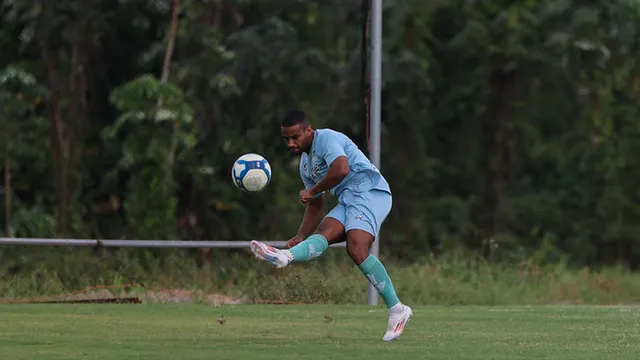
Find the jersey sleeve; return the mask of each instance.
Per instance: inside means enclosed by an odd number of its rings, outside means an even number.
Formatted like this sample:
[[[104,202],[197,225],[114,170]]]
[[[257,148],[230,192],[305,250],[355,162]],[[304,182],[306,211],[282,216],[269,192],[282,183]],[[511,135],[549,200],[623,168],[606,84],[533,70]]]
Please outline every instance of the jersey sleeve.
[[[332,133],[325,133],[320,139],[319,155],[323,157],[327,165],[330,166],[338,157],[342,156],[346,156],[344,149],[344,145],[339,137]]]

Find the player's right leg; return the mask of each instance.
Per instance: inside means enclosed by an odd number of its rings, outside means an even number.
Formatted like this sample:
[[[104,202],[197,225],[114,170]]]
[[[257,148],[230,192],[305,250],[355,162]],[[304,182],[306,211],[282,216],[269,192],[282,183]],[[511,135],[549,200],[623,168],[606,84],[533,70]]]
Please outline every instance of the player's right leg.
[[[344,220],[339,221],[344,218],[345,211],[343,206],[339,204],[324,218],[312,235],[303,241],[289,249],[278,249],[270,246],[258,241],[251,241],[251,250],[257,258],[268,262],[278,268],[283,268],[294,262],[310,261],[320,256],[328,249],[329,245],[346,240],[345,235]]]

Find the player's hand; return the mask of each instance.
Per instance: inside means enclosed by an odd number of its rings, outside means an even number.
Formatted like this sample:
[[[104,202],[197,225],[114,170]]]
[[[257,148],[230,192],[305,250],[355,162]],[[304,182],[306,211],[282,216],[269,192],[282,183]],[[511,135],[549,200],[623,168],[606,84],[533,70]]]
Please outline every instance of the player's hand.
[[[287,241],[286,246],[286,248],[291,248],[304,240],[304,238],[296,235]]]
[[[313,194],[310,190],[306,189],[301,191],[300,192],[300,201],[304,204],[306,204],[313,199],[314,195]]]

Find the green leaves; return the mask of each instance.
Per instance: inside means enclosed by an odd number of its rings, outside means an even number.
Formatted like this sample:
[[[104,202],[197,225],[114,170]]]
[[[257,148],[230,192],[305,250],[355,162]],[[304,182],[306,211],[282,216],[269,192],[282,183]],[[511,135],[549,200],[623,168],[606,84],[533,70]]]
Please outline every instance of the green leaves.
[[[147,135],[155,133],[159,135],[177,137],[188,148],[195,146],[193,119],[193,108],[185,99],[182,91],[170,83],[162,83],[152,75],[142,75],[121,87],[114,90],[110,96],[110,100],[122,114],[117,119],[114,124],[106,129],[103,133],[106,138],[111,138],[125,126],[134,132],[141,132]],[[165,123],[169,127],[161,127]]]
[[[110,101],[115,105],[118,110],[123,111],[139,110],[146,111],[155,110],[159,100],[163,102],[161,110],[178,112],[184,115],[191,115],[193,110],[185,101],[182,90],[170,83],[161,83],[158,79],[151,75],[142,75],[121,87],[114,90],[110,97]],[[159,117],[167,118],[166,114]]]
[[[119,134],[124,134],[121,157],[116,168],[112,170],[111,176],[117,176],[124,172],[128,172],[130,177],[126,200],[124,205],[129,221],[131,235],[137,238],[171,238],[177,236],[175,219],[177,202],[176,193],[176,168],[183,166],[185,159],[196,145],[196,127],[193,120],[193,108],[187,101],[181,89],[171,83],[162,83],[151,75],[142,75],[111,92],[110,100],[121,113],[114,124],[104,129],[103,136],[105,140],[116,141],[115,137]]]
[[[160,82],[173,1],[59,2],[4,0],[1,42],[8,49],[1,60],[15,65],[0,72],[1,114],[11,114],[15,185],[26,203],[42,211],[52,211],[50,131],[47,119],[31,115],[35,103],[39,114],[48,108],[47,95],[36,83],[56,83],[54,95],[59,95],[60,140],[79,141],[66,152],[82,151],[77,199],[84,203],[111,194],[124,199],[126,233],[117,236],[157,237],[180,236],[175,221],[184,210],[198,213],[198,227],[186,236],[245,239],[255,237],[283,239],[295,232],[302,213],[295,196],[301,185],[297,173],[298,159],[288,156],[277,126],[284,113],[296,107],[307,111],[315,127],[331,127],[349,134],[365,151],[368,143],[361,79],[362,1],[332,1],[182,0],[168,82]],[[640,176],[638,105],[640,101],[640,6],[636,1],[584,2],[560,0],[419,1],[384,1],[383,40],[382,168],[394,191],[394,210],[383,228],[383,238],[395,243],[391,251],[408,256],[419,251],[470,244],[479,227],[480,203],[488,195],[487,179],[493,176],[502,181],[496,186],[505,206],[497,215],[504,226],[486,240],[521,254],[545,241],[573,255],[576,262],[597,259],[597,249],[609,249],[608,262],[637,237],[636,217],[640,210],[636,181]],[[241,153],[258,152],[271,162],[275,174],[267,192],[249,195],[236,190],[228,177],[231,165]],[[91,218],[83,213],[92,203],[73,209],[75,219]],[[87,103],[69,89],[85,84]],[[74,61],[80,48],[88,61]],[[52,52],[42,60],[43,44]],[[111,218],[99,218],[110,229]],[[492,160],[500,164],[498,171],[492,169]],[[75,130],[86,129],[86,138]]]
[[[0,101],[6,101],[5,106],[9,103],[17,104],[19,103],[25,106],[32,106],[43,99],[47,94],[46,88],[39,84],[34,75],[25,71],[20,68],[10,66],[0,70]]]

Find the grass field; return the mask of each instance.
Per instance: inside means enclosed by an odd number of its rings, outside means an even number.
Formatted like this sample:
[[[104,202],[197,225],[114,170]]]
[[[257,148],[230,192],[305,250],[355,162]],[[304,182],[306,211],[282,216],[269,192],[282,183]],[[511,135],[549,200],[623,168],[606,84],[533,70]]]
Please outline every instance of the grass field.
[[[301,305],[244,305],[224,306],[143,304],[127,305],[12,304],[0,306],[0,358],[16,360],[23,359],[242,359],[418,359],[640,359],[640,307],[624,306],[599,307],[591,306],[489,307],[418,307],[414,309],[414,316],[399,341],[388,343],[380,341],[386,326],[386,309],[361,306]]]

